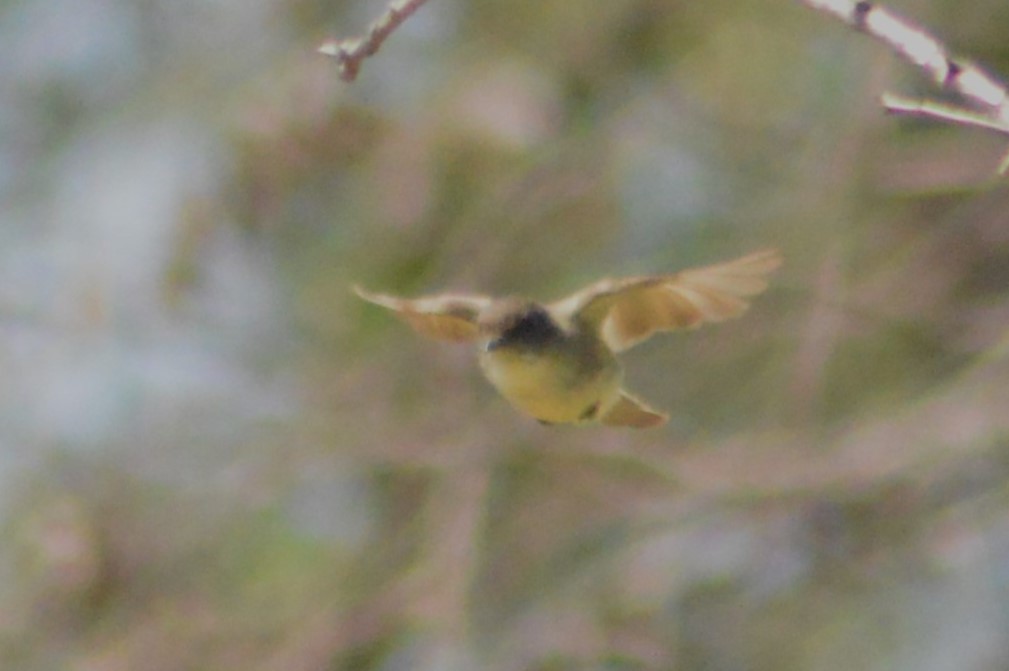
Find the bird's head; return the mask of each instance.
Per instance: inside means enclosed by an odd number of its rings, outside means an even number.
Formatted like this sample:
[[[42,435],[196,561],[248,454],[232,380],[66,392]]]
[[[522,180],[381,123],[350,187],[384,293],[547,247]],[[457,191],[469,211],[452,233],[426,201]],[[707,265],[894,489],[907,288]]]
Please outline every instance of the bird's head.
[[[513,347],[521,349],[540,347],[563,336],[563,332],[546,309],[537,303],[517,298],[507,298],[499,301],[480,317],[480,331],[488,339],[487,352],[503,347]]]

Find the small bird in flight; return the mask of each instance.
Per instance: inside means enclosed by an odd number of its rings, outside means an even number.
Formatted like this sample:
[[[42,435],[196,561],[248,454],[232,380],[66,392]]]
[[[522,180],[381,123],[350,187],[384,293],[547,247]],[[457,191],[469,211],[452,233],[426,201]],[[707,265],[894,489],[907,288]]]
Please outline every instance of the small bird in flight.
[[[724,263],[667,274],[601,280],[566,298],[546,305],[518,297],[495,298],[477,295],[445,294],[409,300],[354,288],[360,298],[389,309],[419,333],[440,340],[480,343],[479,362],[488,380],[513,406],[546,424],[599,422],[606,425],[645,428],[664,424],[669,417],[653,409],[623,389],[623,368],[615,356],[655,334],[738,317],[749,307],[746,299],[767,289],[767,276],[781,265],[782,257],[776,250],[764,250]]]

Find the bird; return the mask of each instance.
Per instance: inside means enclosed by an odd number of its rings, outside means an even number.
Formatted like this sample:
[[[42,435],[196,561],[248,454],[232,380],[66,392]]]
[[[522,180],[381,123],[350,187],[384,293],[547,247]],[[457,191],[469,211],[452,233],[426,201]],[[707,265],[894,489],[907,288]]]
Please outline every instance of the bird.
[[[669,416],[649,406],[624,388],[624,369],[616,356],[660,332],[694,328],[740,316],[749,308],[749,299],[768,288],[768,275],[782,264],[782,255],[775,249],[765,249],[726,262],[669,273],[600,280],[560,300],[544,304],[518,296],[492,297],[484,295],[447,293],[411,299],[367,291],[356,285],[352,288],[361,299],[389,310],[420,334],[440,341],[478,343],[480,366],[486,378],[513,407],[544,424],[599,424],[617,427],[648,428],[663,425]]]

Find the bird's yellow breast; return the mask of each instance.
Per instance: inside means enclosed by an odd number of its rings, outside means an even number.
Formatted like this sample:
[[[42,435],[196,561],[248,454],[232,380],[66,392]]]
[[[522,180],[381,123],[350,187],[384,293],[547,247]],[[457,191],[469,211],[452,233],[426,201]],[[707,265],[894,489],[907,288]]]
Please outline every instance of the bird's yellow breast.
[[[517,408],[544,422],[557,423],[573,423],[596,417],[611,406],[616,401],[622,380],[622,369],[612,356],[590,359],[561,355],[554,352],[525,352],[512,349],[500,349],[481,353],[480,362],[486,377],[501,394]]]

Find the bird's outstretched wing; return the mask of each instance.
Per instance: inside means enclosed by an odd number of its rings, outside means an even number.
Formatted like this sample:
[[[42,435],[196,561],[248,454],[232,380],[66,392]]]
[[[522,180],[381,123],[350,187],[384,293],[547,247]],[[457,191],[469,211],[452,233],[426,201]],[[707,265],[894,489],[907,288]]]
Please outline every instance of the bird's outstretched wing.
[[[478,318],[480,314],[492,301],[488,297],[472,295],[441,295],[412,299],[401,298],[383,294],[372,293],[355,286],[354,292],[364,300],[389,309],[419,333],[432,338],[459,342],[472,341],[479,338]]]
[[[594,328],[614,352],[624,351],[646,339],[656,332],[695,327],[707,322],[716,322],[738,316],[748,308],[747,298],[764,291],[767,286],[767,275],[782,265],[782,257],[777,250],[763,250],[731,261],[666,275],[645,276],[601,281],[567,298],[552,304],[549,308],[559,317],[580,321],[590,328]]]

